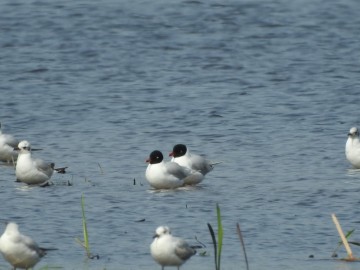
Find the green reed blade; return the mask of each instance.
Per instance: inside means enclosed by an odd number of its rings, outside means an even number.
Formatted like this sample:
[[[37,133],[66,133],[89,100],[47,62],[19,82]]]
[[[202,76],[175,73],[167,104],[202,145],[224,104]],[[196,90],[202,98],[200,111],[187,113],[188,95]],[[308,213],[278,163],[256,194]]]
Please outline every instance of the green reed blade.
[[[82,218],[83,231],[84,241],[84,247],[87,253],[88,257],[90,256],[90,251],[89,240],[88,236],[87,225],[85,213],[85,206],[84,197],[82,193],[81,200],[82,214]]]

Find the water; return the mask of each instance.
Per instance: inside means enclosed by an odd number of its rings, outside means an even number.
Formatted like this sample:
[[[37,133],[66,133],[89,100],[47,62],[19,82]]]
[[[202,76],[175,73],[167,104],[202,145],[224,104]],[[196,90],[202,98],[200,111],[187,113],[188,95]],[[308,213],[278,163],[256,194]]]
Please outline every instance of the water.
[[[213,269],[213,252],[207,222],[216,227],[215,203],[221,206],[224,229],[224,244],[221,264],[223,270],[246,269],[235,227],[238,221],[243,231],[251,269],[357,269],[358,265],[339,262],[330,258],[339,238],[330,215],[336,213],[345,231],[359,227],[359,207],[360,173],[352,170],[343,153],[348,130],[360,123],[358,111],[359,97],[360,51],[358,47],[360,32],[359,1],[284,1],[110,1],[17,1],[0,2],[0,72],[1,86],[0,113],[4,131],[31,142],[34,147],[43,148],[36,156],[53,161],[59,166],[69,166],[67,175],[53,175],[54,186],[47,188],[30,188],[16,182],[12,166],[0,166],[1,219],[17,221],[22,231],[44,246],[56,247],[60,250],[48,254],[35,268],[60,266],[67,269],[159,269],[149,254],[149,246],[156,226],[168,224],[174,233],[195,244],[195,236],[206,245],[207,256],[194,256],[181,269]],[[156,148],[167,154],[176,143],[186,143],[193,152],[204,154],[213,161],[222,161],[197,188],[153,193],[144,177],[147,156]],[[99,260],[86,260],[84,252],[73,238],[82,236],[80,197],[84,195],[92,253],[101,255]],[[9,269],[8,263],[0,259],[0,269]],[[338,256],[345,257],[345,251],[341,249]],[[353,247],[354,254],[360,256],[359,250]],[[353,240],[359,237],[356,229]]]

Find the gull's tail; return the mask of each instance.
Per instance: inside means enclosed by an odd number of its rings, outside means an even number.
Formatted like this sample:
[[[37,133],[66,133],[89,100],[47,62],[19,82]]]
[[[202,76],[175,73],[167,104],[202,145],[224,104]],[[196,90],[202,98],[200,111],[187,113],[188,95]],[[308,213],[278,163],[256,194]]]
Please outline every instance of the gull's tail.
[[[213,166],[223,163],[222,161],[218,162],[211,162],[210,165],[211,167],[215,167]]]
[[[61,168],[54,168],[54,170],[58,173],[64,174],[67,172],[64,170],[67,170],[65,169],[69,167],[63,167]]]

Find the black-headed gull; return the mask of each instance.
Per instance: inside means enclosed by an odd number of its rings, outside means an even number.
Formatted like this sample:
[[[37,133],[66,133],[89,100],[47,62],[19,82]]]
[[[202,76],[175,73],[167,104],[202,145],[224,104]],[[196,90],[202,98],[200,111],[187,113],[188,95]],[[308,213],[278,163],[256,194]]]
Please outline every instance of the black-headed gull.
[[[47,250],[53,250],[39,247],[31,238],[20,233],[18,229],[18,224],[11,222],[8,223],[4,232],[0,238],[0,251],[5,259],[7,261],[15,268],[28,269],[33,268],[46,253]]]
[[[31,146],[29,142],[24,140],[18,144],[19,153],[16,165],[16,177],[18,181],[23,182],[30,185],[43,184],[47,182],[51,177],[54,171],[55,170],[61,173],[65,172],[65,168],[54,168],[54,163],[45,162],[44,160],[32,158],[31,153]]]
[[[149,158],[145,161],[149,163],[146,170],[145,175],[147,180],[152,187],[158,189],[172,189],[180,187],[184,185],[184,179],[190,175],[190,170],[186,168],[181,166],[174,162],[163,162],[163,156],[161,152],[157,150],[151,152]]]
[[[1,127],[2,127],[0,122],[0,161],[11,163],[17,159],[18,154],[19,153],[13,149],[18,145],[19,141],[13,136],[10,134],[6,134],[2,133]]]
[[[184,184],[192,185],[200,183],[204,178],[207,173],[214,169],[214,165],[221,162],[212,162],[199,155],[194,154],[190,152],[184,144],[178,144],[173,147],[173,151],[168,155],[172,157],[171,161],[177,163],[182,166],[188,168],[192,171],[193,177],[188,179],[190,180]]]
[[[354,168],[360,169],[360,149],[359,132],[357,128],[356,127],[352,127],[349,132],[348,134],[348,138],[346,143],[345,152],[347,160],[352,164]]]
[[[179,269],[182,264],[184,263],[192,256],[196,253],[196,250],[189,245],[186,241],[181,238],[172,236],[169,227],[165,226],[159,226],[156,230],[152,244],[150,246],[151,255],[156,262],[161,265],[161,269],[164,270],[164,266],[175,266]]]

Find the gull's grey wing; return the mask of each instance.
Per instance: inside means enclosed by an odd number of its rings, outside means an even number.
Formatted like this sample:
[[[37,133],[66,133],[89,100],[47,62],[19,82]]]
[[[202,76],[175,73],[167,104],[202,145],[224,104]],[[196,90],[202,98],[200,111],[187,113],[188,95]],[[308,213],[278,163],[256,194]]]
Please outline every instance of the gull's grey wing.
[[[186,177],[190,174],[190,170],[186,168],[181,166],[178,164],[174,162],[167,162],[166,164],[166,168],[169,173],[176,177],[180,179],[182,179]]]
[[[34,159],[34,161],[36,168],[44,173],[48,176],[50,177],[52,175],[54,168],[54,163],[50,163],[43,161],[45,160],[39,159]]]
[[[175,250],[175,254],[180,258],[183,260],[187,260],[188,259],[196,253],[196,250],[190,247],[187,242],[186,243],[183,239],[179,239],[179,240],[176,246]]]
[[[198,171],[205,175],[213,169],[213,167],[210,162],[203,157],[198,155],[193,155],[191,156],[192,162],[192,169]]]
[[[18,146],[19,143],[20,142],[11,135],[7,134],[2,134],[3,138],[4,138],[4,142],[14,148]]]
[[[35,241],[29,237],[25,235],[21,234],[20,234],[16,236],[17,237],[13,240],[19,244],[22,244],[26,246],[30,249],[32,250],[36,250],[36,252],[39,248],[39,247]]]

